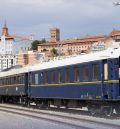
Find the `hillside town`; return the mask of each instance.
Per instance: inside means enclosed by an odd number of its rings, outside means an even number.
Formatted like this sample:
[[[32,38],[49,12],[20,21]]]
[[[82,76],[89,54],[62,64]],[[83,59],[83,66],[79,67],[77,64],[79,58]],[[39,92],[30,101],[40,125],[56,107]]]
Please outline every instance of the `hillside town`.
[[[106,49],[111,48],[115,49],[120,47],[120,30],[113,29],[109,34],[105,35],[91,35],[79,36],[81,37],[67,39],[61,40],[60,33],[60,29],[58,28],[51,28],[49,34],[50,32],[50,39],[41,43],[37,44],[37,48],[35,51],[32,47],[33,42],[35,42],[36,41],[32,35],[28,36],[21,36],[9,34],[9,30],[6,24],[7,23],[5,23],[2,29],[2,34],[0,38],[0,71],[1,71],[15,67],[23,67],[27,65],[32,65],[40,63],[47,61],[66,58],[72,56],[73,56],[95,52],[101,51]]]
[[[120,129],[120,19],[119,15],[120,9],[120,0],[43,0],[1,0],[0,5],[0,129],[97,129]]]

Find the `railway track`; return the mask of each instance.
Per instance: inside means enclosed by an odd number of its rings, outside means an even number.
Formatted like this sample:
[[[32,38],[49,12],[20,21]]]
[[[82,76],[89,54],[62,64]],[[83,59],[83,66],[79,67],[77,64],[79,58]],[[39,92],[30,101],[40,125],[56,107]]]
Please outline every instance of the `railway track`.
[[[101,128],[102,129],[120,129],[120,119],[119,121],[118,119],[116,123],[115,120],[109,120],[102,118],[98,118],[87,116],[74,114],[72,113],[68,113],[53,111],[45,110],[41,110],[30,108],[23,107],[12,105],[0,104],[0,111],[16,114],[24,116],[31,117],[37,119],[41,119],[43,120],[57,123],[62,124],[68,125],[76,129],[92,129],[96,128],[93,126],[97,125],[96,126]]]

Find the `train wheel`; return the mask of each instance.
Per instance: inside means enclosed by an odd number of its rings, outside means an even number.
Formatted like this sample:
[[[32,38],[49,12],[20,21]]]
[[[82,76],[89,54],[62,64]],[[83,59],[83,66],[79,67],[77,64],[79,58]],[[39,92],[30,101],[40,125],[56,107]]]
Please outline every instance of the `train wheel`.
[[[96,106],[94,105],[90,105],[92,106],[88,106],[88,110],[93,117],[96,113]]]
[[[107,107],[104,107],[103,110],[103,114],[108,117],[110,117],[113,113],[113,107],[111,106]]]
[[[120,114],[120,106],[116,106],[115,108],[116,114]]]

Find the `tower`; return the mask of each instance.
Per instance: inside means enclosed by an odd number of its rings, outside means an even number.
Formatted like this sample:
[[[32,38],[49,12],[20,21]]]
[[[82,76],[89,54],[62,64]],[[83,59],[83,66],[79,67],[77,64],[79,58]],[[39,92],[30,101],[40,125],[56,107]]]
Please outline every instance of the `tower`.
[[[50,31],[50,37],[51,35],[50,40],[51,42],[55,42],[60,41],[60,30],[57,28],[51,28]]]
[[[4,27],[2,29],[2,35],[7,36],[9,35],[8,30],[6,23],[5,21]]]

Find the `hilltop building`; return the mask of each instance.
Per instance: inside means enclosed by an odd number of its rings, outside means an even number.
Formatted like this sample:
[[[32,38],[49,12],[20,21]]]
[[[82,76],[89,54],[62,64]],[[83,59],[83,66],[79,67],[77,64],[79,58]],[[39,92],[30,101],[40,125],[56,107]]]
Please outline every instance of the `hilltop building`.
[[[60,30],[57,28],[51,28],[50,31],[50,41],[51,43],[55,43],[60,41]]]
[[[50,35],[51,33],[50,37],[51,37],[49,41],[47,43],[41,44],[38,45],[38,51],[41,52],[45,52],[50,53],[53,48],[55,48],[57,50],[59,55],[66,55],[79,54],[84,52],[85,53],[89,53],[91,51],[100,51],[108,48],[109,47],[120,47],[120,30],[114,30],[108,35],[104,35],[90,36],[88,35],[83,37],[71,39],[66,39],[61,41],[60,38],[56,38],[56,37],[60,37],[60,33],[59,33],[60,31],[59,29],[53,28],[54,29],[50,29]],[[57,31],[58,29],[59,31]]]
[[[6,23],[5,23],[2,29],[2,36],[0,38],[0,71],[4,70],[5,69],[9,68],[16,65],[17,61],[17,54],[18,54],[20,50],[25,51],[23,52],[30,50],[31,46],[31,44],[33,40],[31,40],[31,37],[23,37],[12,35],[9,34],[9,31],[7,26]]]

